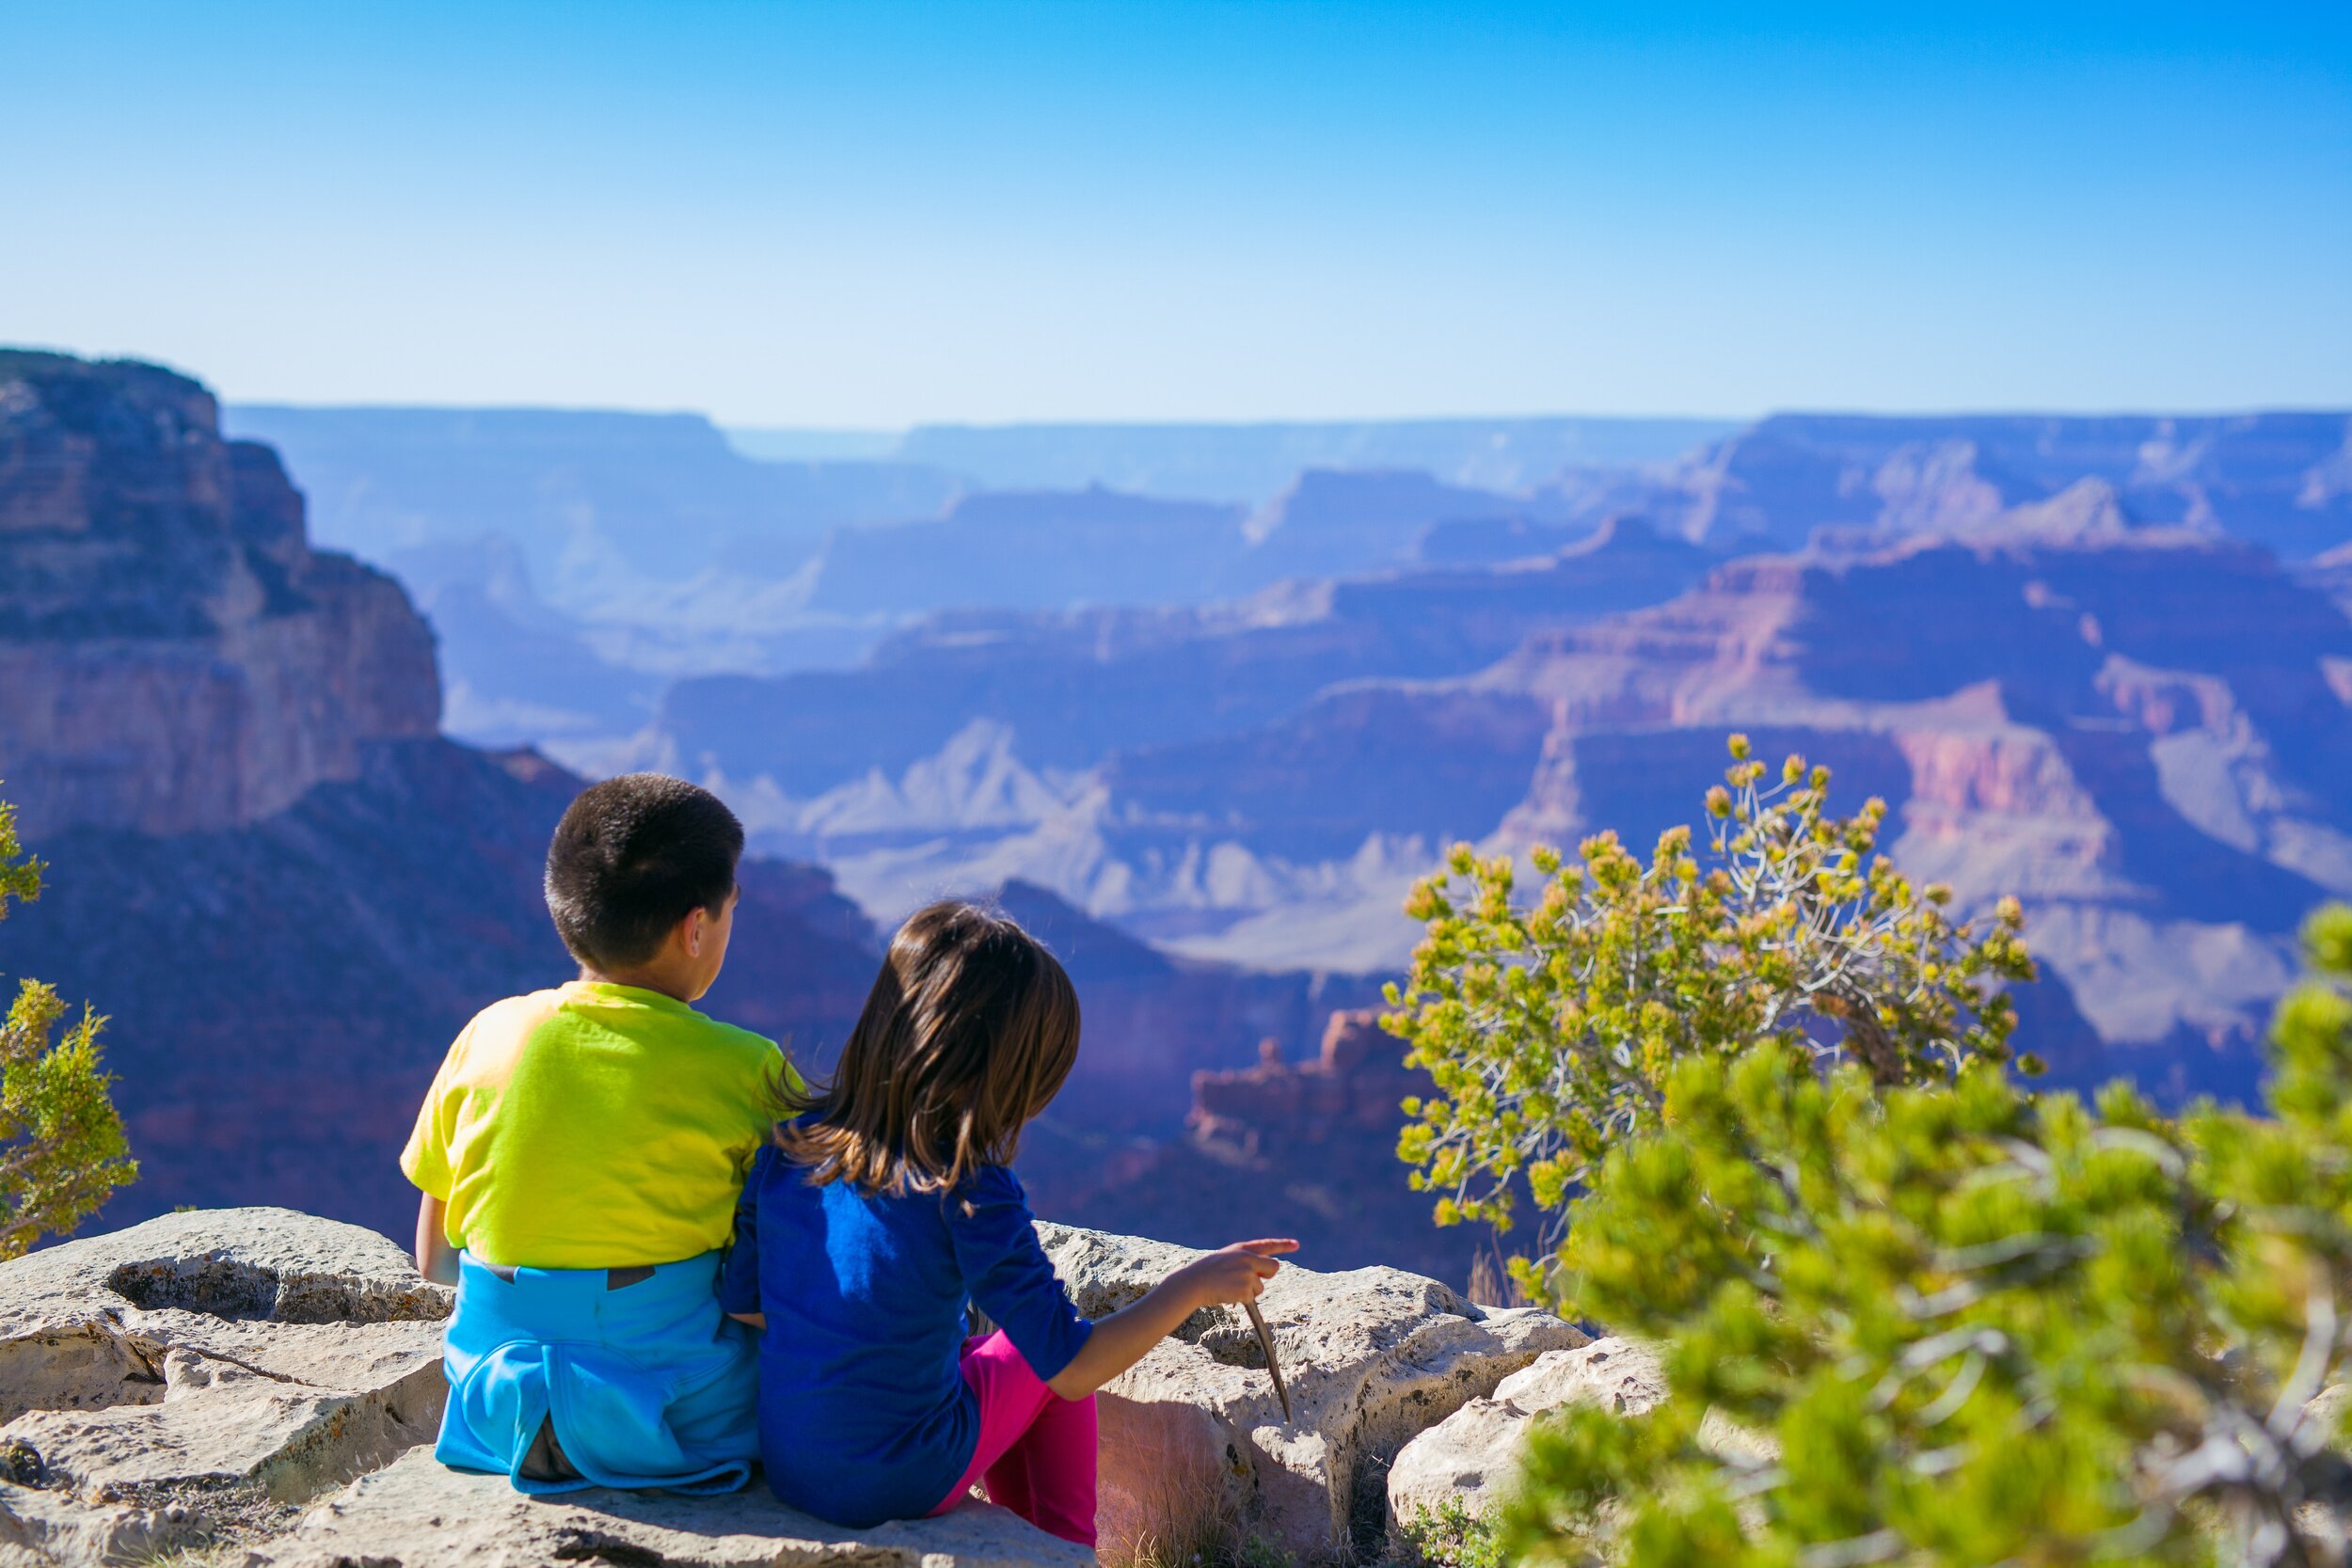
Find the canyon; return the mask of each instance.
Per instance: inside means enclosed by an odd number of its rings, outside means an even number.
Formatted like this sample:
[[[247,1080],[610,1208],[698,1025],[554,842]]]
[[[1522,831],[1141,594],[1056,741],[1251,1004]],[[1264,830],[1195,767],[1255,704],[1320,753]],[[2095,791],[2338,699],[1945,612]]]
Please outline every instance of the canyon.
[[[142,1177],[97,1222],[116,1226],[193,1203],[278,1202],[404,1234],[415,1202],[391,1163],[441,1053],[471,1013],[498,997],[561,982],[572,972],[540,899],[540,861],[555,820],[583,781],[532,751],[469,748],[438,735],[433,632],[394,580],[306,542],[302,505],[269,449],[221,438],[214,400],[199,384],[152,367],[12,353],[0,364],[0,780],[48,874],[42,898],[0,927],[0,974],[43,978],[108,1015],[105,1050]],[[1308,1050],[1330,1007],[1371,1001],[1371,983],[1169,958],[1039,891],[1014,885],[1002,900],[1062,950],[1089,1009],[1089,1051],[1062,1112],[1094,1132],[1144,1139],[1180,1133],[1194,1069],[1246,1062],[1263,1037]],[[772,858],[746,861],[737,938],[709,1009],[782,1040],[810,1070],[822,1070],[855,1020],[880,957],[881,933],[818,867]]]
[[[1636,843],[1693,817],[1731,731],[1832,766],[1846,808],[1877,795],[1892,808],[1887,849],[1920,878],[1950,882],[1968,910],[2017,893],[2055,992],[2043,1052],[2071,1077],[2126,1072],[2168,1095],[2248,1092],[2259,1065],[2253,1041],[2293,967],[2292,931],[2318,901],[2352,891],[2352,800],[2338,784],[2352,754],[2352,629],[2322,562],[2296,563],[2213,530],[2133,517],[2122,491],[2095,477],[1950,533],[1830,530],[1800,550],[1724,558],[1642,520],[1619,518],[1545,555],[1482,567],[1415,568],[1287,589],[1207,610],[934,616],[852,671],[683,680],[669,689],[635,755],[728,784],[769,841],[824,862],[867,908],[902,906],[918,888],[1023,878],[1184,956],[1363,974],[1401,968],[1417,932],[1395,913],[1406,890],[1454,839],[1516,853],[1612,829]]]
[[[1636,843],[1695,816],[1732,730],[1834,768],[1834,806],[1888,801],[1887,851],[1975,911],[2017,893],[2045,978],[2019,993],[2026,1038],[2069,1085],[2130,1075],[2167,1101],[2251,1090],[2262,1019],[2292,972],[2295,926],[2321,899],[2352,892],[2352,515],[2346,416],[1910,420],[1782,415],[1740,428],[1550,421],[1180,432],[918,432],[866,453],[764,462],[692,417],[248,409],[243,428],[277,423],[294,459],[230,436],[200,385],[156,367],[0,356],[0,774],[52,876],[43,901],[0,929],[0,972],[42,976],[100,1007],[143,1177],[105,1217],[116,1224],[184,1203],[279,1202],[399,1233],[409,1202],[389,1160],[441,1049],[474,1007],[567,973],[538,900],[537,863],[551,822],[584,776],[655,766],[718,788],[753,830],[742,934],[710,1009],[777,1037],[819,1071],[857,1014],[889,922],[942,893],[994,898],[1064,956],[1087,1012],[1081,1069],[1021,1150],[1023,1175],[1049,1216],[1201,1243],[1246,1212],[1308,1239],[1319,1265],[1398,1260],[1458,1282],[1491,1237],[1433,1227],[1393,1155],[1399,1101],[1418,1087],[1375,1011],[1419,934],[1400,903],[1454,840],[1514,855],[1612,829]],[[329,551],[306,532],[305,487],[335,519]]]

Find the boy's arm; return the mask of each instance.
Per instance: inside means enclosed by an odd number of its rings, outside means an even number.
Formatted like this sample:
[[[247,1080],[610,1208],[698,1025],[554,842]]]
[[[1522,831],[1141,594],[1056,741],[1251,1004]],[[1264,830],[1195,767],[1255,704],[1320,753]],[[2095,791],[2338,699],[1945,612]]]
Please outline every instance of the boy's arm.
[[[460,1280],[459,1251],[448,1243],[445,1227],[446,1205],[444,1200],[428,1193],[421,1196],[415,1238],[415,1254],[419,1271],[427,1281],[455,1286]]]
[[[480,1015],[461,1031],[437,1069],[398,1161],[400,1170],[421,1193],[414,1241],[416,1264],[426,1281],[452,1286],[460,1282],[459,1251],[447,1241],[447,1196],[452,1192],[453,1176],[449,1164],[450,1129],[440,1117],[446,1101],[444,1086],[455,1064],[465,1054]]]
[[[738,1198],[733,1233],[720,1270],[719,1290],[722,1307],[727,1316],[764,1333],[766,1323],[758,1285],[759,1265],[756,1208],[757,1189],[763,1160],[769,1156],[765,1145],[754,1156],[745,1184]]]

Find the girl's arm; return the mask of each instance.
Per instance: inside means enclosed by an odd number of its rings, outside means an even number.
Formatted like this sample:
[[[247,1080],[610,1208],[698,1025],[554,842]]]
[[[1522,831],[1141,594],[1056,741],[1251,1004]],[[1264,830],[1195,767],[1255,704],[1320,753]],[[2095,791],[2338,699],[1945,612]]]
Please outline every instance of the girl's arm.
[[[459,1251],[448,1242],[445,1229],[446,1204],[442,1199],[426,1193],[421,1198],[415,1235],[415,1257],[420,1273],[429,1282],[454,1286],[460,1280]]]
[[[1297,1242],[1286,1239],[1263,1239],[1232,1244],[1178,1269],[1135,1303],[1094,1323],[1089,1336],[1073,1359],[1046,1385],[1060,1398],[1073,1401],[1090,1394],[1135,1364],[1200,1307],[1255,1299],[1280,1266],[1274,1255],[1296,1251]]]

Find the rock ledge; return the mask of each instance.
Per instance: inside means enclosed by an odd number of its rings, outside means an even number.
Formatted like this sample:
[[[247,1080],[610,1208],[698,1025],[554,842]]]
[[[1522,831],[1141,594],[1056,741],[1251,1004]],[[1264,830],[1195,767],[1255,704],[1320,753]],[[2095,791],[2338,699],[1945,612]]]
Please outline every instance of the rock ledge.
[[[247,1209],[179,1213],[0,1264],[0,1568],[49,1568],[136,1560],[203,1542],[244,1544],[247,1568],[421,1568],[487,1561],[709,1565],[819,1563],[883,1568],[1067,1568],[1090,1557],[977,1498],[936,1518],[849,1532],[785,1508],[761,1487],[717,1498],[591,1491],[541,1499],[516,1494],[503,1479],[447,1471],[429,1451],[445,1399],[438,1341],[451,1293],[420,1279],[404,1251],[381,1235],[287,1210]],[[1578,1330],[1539,1311],[1483,1311],[1434,1279],[1377,1267],[1332,1275],[1286,1268],[1262,1303],[1291,1384],[1295,1420],[1283,1420],[1256,1338],[1237,1312],[1201,1311],[1103,1393],[1102,1548],[1113,1562],[1179,1544],[1258,1543],[1314,1562],[1376,1551],[1386,1528],[1390,1466],[1408,1442],[1546,1354],[1584,1345]],[[1047,1225],[1040,1232],[1085,1314],[1104,1316],[1198,1253],[1154,1242]]]

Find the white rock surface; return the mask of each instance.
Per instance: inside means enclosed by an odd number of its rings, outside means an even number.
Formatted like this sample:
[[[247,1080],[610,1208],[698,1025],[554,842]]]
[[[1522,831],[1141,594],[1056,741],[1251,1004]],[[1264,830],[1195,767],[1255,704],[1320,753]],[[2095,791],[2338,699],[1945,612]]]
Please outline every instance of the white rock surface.
[[[139,1562],[203,1538],[206,1526],[199,1513],[178,1504],[151,1509],[125,1505],[87,1505],[65,1494],[0,1483],[0,1568],[54,1568],[60,1564]]]
[[[1472,1400],[1403,1446],[1386,1478],[1391,1528],[1400,1529],[1424,1512],[1437,1513],[1447,1501],[1457,1498],[1473,1516],[1495,1506],[1516,1480],[1529,1426],[1536,1416],[1580,1402],[1597,1402],[1619,1414],[1639,1415],[1664,1400],[1667,1392],[1664,1376],[1650,1347],[1619,1338],[1605,1338],[1578,1348],[1549,1352],[1499,1383],[1489,1396]]]
[[[1327,1275],[1287,1266],[1260,1301],[1289,1381],[1295,1420],[1285,1423],[1251,1329],[1238,1310],[1202,1311],[1106,1389],[1100,1399],[1103,1436],[1101,1529],[1104,1555],[1123,1558],[1148,1538],[1176,1544],[1221,1535],[1257,1538],[1308,1560],[1377,1546],[1386,1525],[1385,1476],[1391,1460],[1407,1440],[1547,1353],[1585,1343],[1575,1327],[1539,1311],[1485,1312],[1436,1280],[1383,1267]],[[1198,1252],[1164,1243],[1047,1225],[1040,1232],[1083,1314],[1097,1318],[1131,1301]]]
[[[595,1490],[538,1498],[517,1494],[503,1478],[452,1473],[421,1448],[331,1497],[310,1512],[294,1531],[247,1554],[246,1568],[340,1568],[396,1564],[401,1568],[469,1568],[580,1561],[692,1568],[778,1568],[822,1564],[829,1568],[1079,1568],[1096,1561],[1091,1553],[1046,1535],[1003,1509],[970,1500],[945,1516],[860,1531],[840,1530],[787,1508],[758,1483],[739,1493],[709,1497]]]
[[[438,1338],[450,1294],[420,1280],[400,1247],[373,1233],[278,1209],[182,1213],[0,1265],[0,1568],[47,1568],[133,1560],[227,1534],[250,1544],[250,1568],[592,1560],[627,1563],[903,1565],[907,1568],[1063,1567],[1089,1557],[981,1502],[937,1519],[845,1532],[783,1508],[761,1487],[713,1499],[594,1492],[549,1499],[516,1495],[502,1478],[464,1476],[435,1464],[429,1451],[443,1399]],[[1105,1391],[1102,1401],[1104,1555],[1120,1560],[1153,1538],[1175,1552],[1253,1538],[1312,1561],[1376,1548],[1386,1521],[1388,1465],[1406,1441],[1549,1352],[1583,1344],[1578,1330],[1538,1311],[1484,1312],[1438,1282],[1387,1268],[1327,1275],[1286,1268],[1262,1302],[1291,1384],[1295,1420],[1284,1422],[1253,1333],[1238,1311],[1203,1311]],[[1097,1317],[1126,1304],[1197,1253],[1156,1243],[1048,1226],[1040,1228],[1084,1312]]]
[[[397,1245],[371,1231],[278,1209],[182,1212],[0,1264],[0,1461],[19,1485],[0,1491],[0,1561],[94,1561],[153,1549],[205,1533],[218,1508],[300,1502],[387,1463],[435,1433],[444,1398],[439,1338],[450,1292],[423,1282]]]

